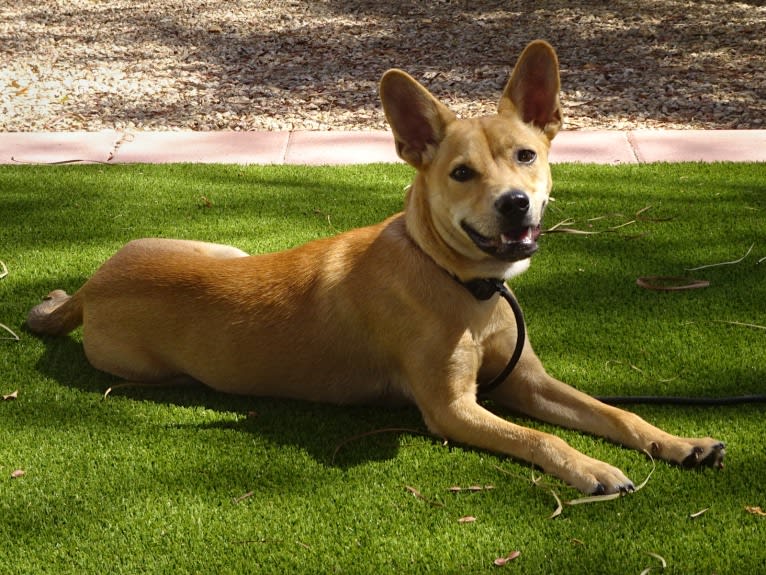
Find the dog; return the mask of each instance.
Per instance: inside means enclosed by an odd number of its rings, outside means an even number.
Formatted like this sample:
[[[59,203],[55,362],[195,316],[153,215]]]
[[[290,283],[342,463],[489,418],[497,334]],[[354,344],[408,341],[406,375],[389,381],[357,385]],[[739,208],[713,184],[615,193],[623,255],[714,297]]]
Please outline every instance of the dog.
[[[488,410],[477,399],[482,385],[503,371],[520,335],[514,313],[497,293],[474,294],[472,283],[490,280],[501,284],[526,270],[535,251],[552,185],[548,157],[551,141],[562,126],[558,57],[550,44],[537,39],[524,49],[502,94],[495,115],[462,120],[404,71],[393,69],[383,74],[379,92],[399,157],[417,169],[401,212],[379,223],[278,253],[251,256],[231,246],[181,240],[145,239],[131,241],[104,263],[72,297],[58,289],[30,311],[26,324],[32,332],[62,336],[82,324],[84,352],[93,367],[131,381],[156,383],[187,377],[226,393],[279,397],[340,404],[407,401],[417,405],[430,432],[462,444],[507,455],[530,463],[587,494],[628,493],[636,488],[621,470],[577,451],[560,438],[512,423]],[[725,445],[713,438],[681,438],[656,428],[634,414],[604,404],[548,375],[527,340],[514,370],[485,396],[511,411],[598,436],[685,467],[722,467]]]

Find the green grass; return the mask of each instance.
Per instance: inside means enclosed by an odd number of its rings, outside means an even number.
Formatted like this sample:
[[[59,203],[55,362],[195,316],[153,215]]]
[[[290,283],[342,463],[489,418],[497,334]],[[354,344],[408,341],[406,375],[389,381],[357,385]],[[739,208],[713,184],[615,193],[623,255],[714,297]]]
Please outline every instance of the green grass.
[[[567,508],[558,519],[548,518],[555,505],[547,490],[530,485],[531,468],[521,463],[459,446],[445,447],[425,436],[391,432],[350,441],[333,460],[334,447],[353,436],[384,427],[424,428],[416,409],[342,408],[268,399],[231,397],[196,388],[121,389],[104,401],[101,394],[117,381],[88,367],[78,337],[39,340],[23,330],[25,312],[52,288],[76,289],[103,260],[129,239],[146,236],[182,237],[230,243],[252,252],[275,250],[381,219],[399,209],[411,171],[402,165],[331,168],[183,166],[0,167],[0,257],[10,272],[0,283],[0,321],[21,335],[21,341],[0,340],[0,395],[18,390],[17,400],[0,401],[0,573],[474,573],[504,570],[521,573],[639,573],[647,567],[661,568],[653,552],[667,559],[667,573],[752,573],[766,563],[766,518],[746,513],[745,506],[766,506],[762,483],[766,470],[763,407],[696,408],[638,407],[634,411],[672,432],[684,435],[712,435],[728,443],[726,469],[688,472],[660,462],[646,489],[618,501]],[[547,234],[529,272],[512,284],[527,315],[531,340],[551,373],[593,394],[725,395],[766,392],[766,331],[718,322],[723,320],[766,325],[766,263],[755,263],[766,255],[766,164],[683,164],[621,167],[554,166],[555,201],[547,216],[547,226],[571,217],[579,229],[603,231],[641,215],[667,221],[642,221],[599,235]],[[646,457],[594,438],[526,420],[526,424],[556,433],[589,454],[619,466],[638,482],[652,469]],[[635,278],[648,275],[690,275],[712,282],[706,290],[660,294],[636,287]],[[737,259],[754,243],[753,252],[739,264],[686,272],[684,268]],[[451,494],[449,486],[494,485],[491,491]],[[493,566],[493,559],[519,549],[521,556],[503,568]],[[563,499],[577,495],[560,483],[547,479]],[[414,497],[405,487],[415,487],[430,502]],[[475,523],[457,523],[470,514]],[[695,520],[688,515],[710,508]]]

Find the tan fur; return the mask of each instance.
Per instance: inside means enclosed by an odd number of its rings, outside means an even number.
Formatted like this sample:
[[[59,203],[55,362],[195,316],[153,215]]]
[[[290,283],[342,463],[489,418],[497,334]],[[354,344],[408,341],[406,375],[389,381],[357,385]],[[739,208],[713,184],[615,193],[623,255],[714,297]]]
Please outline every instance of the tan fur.
[[[156,382],[187,375],[221,391],[341,403],[412,401],[419,407],[430,430],[446,438],[529,461],[585,492],[632,491],[632,482],[618,469],[580,453],[556,437],[513,424],[477,404],[477,382],[486,381],[501,371],[514,348],[516,332],[513,314],[498,296],[479,302],[455,279],[510,278],[527,269],[532,250],[513,256],[490,253],[495,246],[516,250],[525,233],[539,225],[551,187],[547,150],[561,123],[558,62],[551,46],[537,40],[525,49],[501,98],[496,116],[461,120],[409,76],[398,70],[389,71],[381,81],[381,96],[400,156],[417,169],[403,212],[373,226],[355,230],[280,253],[252,256],[227,246],[175,240],[147,239],[132,241],[106,262],[72,298],[58,290],[30,312],[28,323],[33,332],[62,334],[83,322],[84,349],[89,361],[97,368],[134,381]],[[528,342],[516,370],[490,395],[495,402],[532,417],[592,433],[679,464],[721,465],[724,445],[712,439],[682,439],[663,432],[634,415],[603,404],[547,375]],[[500,214],[500,202],[514,190],[530,200],[521,215]]]

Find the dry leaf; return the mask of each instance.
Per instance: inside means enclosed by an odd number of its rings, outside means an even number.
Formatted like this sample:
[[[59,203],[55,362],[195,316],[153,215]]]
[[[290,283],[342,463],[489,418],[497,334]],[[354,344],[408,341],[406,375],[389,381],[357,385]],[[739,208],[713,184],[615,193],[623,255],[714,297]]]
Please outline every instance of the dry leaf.
[[[465,516],[458,519],[458,523],[472,523],[476,521],[476,518],[473,516]]]
[[[759,516],[766,516],[766,512],[764,512],[760,506],[746,506],[745,509],[748,513]]]
[[[517,550],[512,552],[508,556],[495,559],[493,563],[496,566],[503,566],[519,557],[521,552]]]
[[[11,393],[6,395],[3,395],[2,398],[4,401],[7,400],[14,400],[18,398],[18,390],[16,390]]]
[[[21,469],[16,469],[18,470],[14,470],[11,474],[11,478],[19,478],[25,475],[25,471]]]

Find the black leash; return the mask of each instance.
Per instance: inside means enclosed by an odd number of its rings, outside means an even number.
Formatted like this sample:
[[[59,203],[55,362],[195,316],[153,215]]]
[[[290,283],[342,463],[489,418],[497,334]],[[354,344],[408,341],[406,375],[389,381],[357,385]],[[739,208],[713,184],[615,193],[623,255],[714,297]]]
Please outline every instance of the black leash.
[[[759,403],[766,403],[766,395],[760,394],[752,395],[712,397],[663,396],[595,396],[595,399],[610,405],[623,405],[636,404],[659,405],[704,406],[726,406]]]
[[[515,349],[508,363],[501,373],[485,384],[480,384],[479,394],[485,394],[490,392],[500,385],[512,372],[520,358],[525,341],[525,326],[522,310],[503,280],[499,279],[479,279],[463,282],[454,278],[462,285],[479,301],[486,301],[497,293],[508,302],[514,314],[517,327],[517,337]],[[609,405],[639,404],[662,405],[709,406],[721,406],[760,403],[766,403],[766,395],[744,395],[742,396],[708,397],[651,396],[598,396],[594,398]]]
[[[508,302],[513,312],[517,328],[517,337],[514,351],[508,363],[503,370],[488,383],[480,385],[479,392],[483,394],[489,393],[501,384],[511,373],[520,359],[525,341],[525,326],[522,310],[503,280],[491,278],[492,279],[477,279],[466,282],[459,281],[478,301],[485,301],[491,298],[496,293]]]

